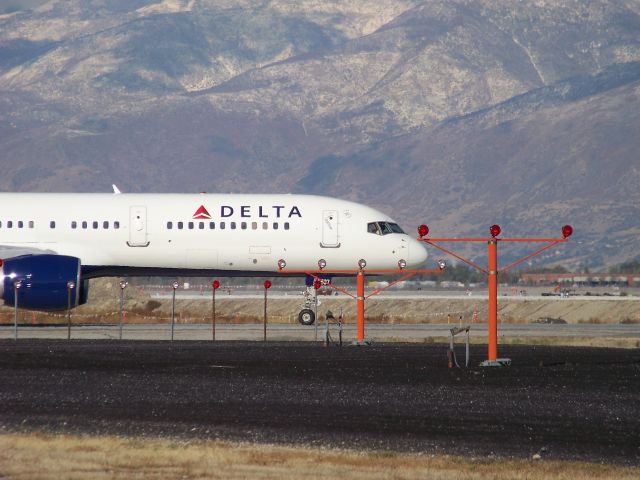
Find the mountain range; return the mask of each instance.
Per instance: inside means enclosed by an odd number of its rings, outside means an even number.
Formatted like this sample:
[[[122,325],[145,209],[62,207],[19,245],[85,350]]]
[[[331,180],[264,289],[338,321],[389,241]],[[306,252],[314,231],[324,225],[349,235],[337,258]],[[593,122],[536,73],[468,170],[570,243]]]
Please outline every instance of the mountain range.
[[[439,1],[366,0],[189,0],[11,0],[0,5],[0,189],[7,191],[107,191],[114,182],[124,191],[298,192],[330,195],[367,203],[392,215],[409,231],[426,222],[435,236],[486,236],[490,224],[500,223],[505,236],[559,236],[561,225],[571,223],[576,233],[568,242],[531,262],[597,269],[639,256],[640,213],[640,1],[443,0]],[[504,248],[504,262],[535,247]],[[468,247],[463,253],[482,259],[485,250]]]

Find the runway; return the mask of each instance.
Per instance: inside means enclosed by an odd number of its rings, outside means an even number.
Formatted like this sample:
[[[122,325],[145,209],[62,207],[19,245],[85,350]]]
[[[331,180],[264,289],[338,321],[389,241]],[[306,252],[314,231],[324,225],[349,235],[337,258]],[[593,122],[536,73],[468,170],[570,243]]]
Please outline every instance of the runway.
[[[513,359],[513,367],[488,369],[448,369],[443,345],[378,344],[372,347],[323,348],[315,345],[296,343],[102,341],[4,340],[0,342],[0,430],[5,431],[35,431],[215,439],[370,450],[386,450],[451,455],[529,458],[536,453],[546,458],[640,465],[640,351],[636,349],[609,349],[554,347],[504,346],[501,353]],[[472,359],[481,359],[486,352],[486,346],[471,346]]]
[[[640,329],[634,324],[501,324],[498,327],[499,339],[573,337],[637,339],[640,343]],[[368,323],[366,327],[365,334],[367,339],[373,341],[391,341],[420,342],[435,338],[449,337],[449,330],[459,324],[382,324]],[[312,341],[323,338],[326,326],[321,322],[316,326],[303,326],[299,324],[267,324],[267,339],[274,341]],[[264,324],[225,324],[216,324],[216,340],[260,341],[264,338]],[[171,324],[127,324],[122,327],[122,338],[126,340],[167,340],[171,338]],[[76,339],[118,339],[120,335],[119,325],[74,325],[71,329],[71,338]],[[47,326],[18,325],[18,339],[34,338],[67,339],[67,325]],[[174,329],[174,340],[209,340],[213,339],[212,324],[175,324]],[[481,340],[487,338],[487,324],[471,324],[470,338]],[[345,342],[353,341],[356,336],[356,326],[348,323],[343,329],[343,338]],[[14,326],[4,325],[0,327],[0,339],[9,339],[14,337]],[[332,324],[329,331],[332,338],[338,339],[338,327]]]

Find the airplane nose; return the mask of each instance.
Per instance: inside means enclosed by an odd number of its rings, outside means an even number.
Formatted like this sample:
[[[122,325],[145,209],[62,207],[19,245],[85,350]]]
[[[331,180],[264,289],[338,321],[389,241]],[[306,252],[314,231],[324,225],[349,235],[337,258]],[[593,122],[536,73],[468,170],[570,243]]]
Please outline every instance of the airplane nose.
[[[428,255],[427,251],[423,243],[413,238],[409,240],[409,251],[408,266],[411,268],[416,268],[422,266],[426,262]]]

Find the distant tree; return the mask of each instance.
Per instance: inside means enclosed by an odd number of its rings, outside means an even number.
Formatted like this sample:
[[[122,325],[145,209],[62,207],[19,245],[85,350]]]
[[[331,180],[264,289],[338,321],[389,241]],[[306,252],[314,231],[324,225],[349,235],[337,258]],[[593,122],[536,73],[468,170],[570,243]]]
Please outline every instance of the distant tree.
[[[636,273],[640,272],[640,258],[638,258],[633,260],[627,261],[617,265],[609,268],[609,273],[623,273],[621,274],[628,273],[626,274],[632,273]]]
[[[539,274],[548,273],[570,273],[565,267],[558,265],[559,266],[547,267],[538,267],[526,269],[521,271],[521,273]]]

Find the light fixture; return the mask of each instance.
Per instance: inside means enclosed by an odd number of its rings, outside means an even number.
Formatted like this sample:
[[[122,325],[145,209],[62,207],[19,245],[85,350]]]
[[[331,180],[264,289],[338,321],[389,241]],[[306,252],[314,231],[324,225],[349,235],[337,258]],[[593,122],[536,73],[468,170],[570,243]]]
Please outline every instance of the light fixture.
[[[358,265],[360,269],[364,269],[366,267],[367,263],[365,259],[359,259],[358,261]]]
[[[218,280],[214,280],[212,283],[212,287],[214,290],[219,288],[220,286],[220,282]]]
[[[425,236],[429,233],[429,229],[427,225],[423,224],[421,224],[418,228],[417,230],[420,238],[424,237]]]
[[[129,283],[124,280],[121,280],[119,283],[120,288],[123,290],[127,287],[128,284]],[[71,288],[73,288],[72,286]]]
[[[407,263],[406,260],[402,259],[401,258],[398,262],[398,266],[401,270],[402,269],[406,268]]]
[[[319,259],[317,263],[320,270],[323,270],[326,266],[327,263],[325,259]]]
[[[264,284],[264,288],[267,289],[268,289],[272,286],[272,282],[269,280],[265,280]]]
[[[286,261],[283,259],[279,259],[277,263],[279,269],[281,270],[285,268],[286,266]]]
[[[568,225],[564,225],[562,228],[562,234],[565,239],[572,235],[573,231],[573,230],[572,226]]]
[[[495,238],[496,237],[501,234],[501,229],[499,225],[495,224],[490,227],[490,232],[491,236]]]
[[[440,270],[444,270],[446,268],[446,264],[445,260],[441,259],[440,259],[437,261],[438,267]]]
[[[179,285],[177,281],[175,281],[172,283],[172,287],[175,291],[179,286]]]

